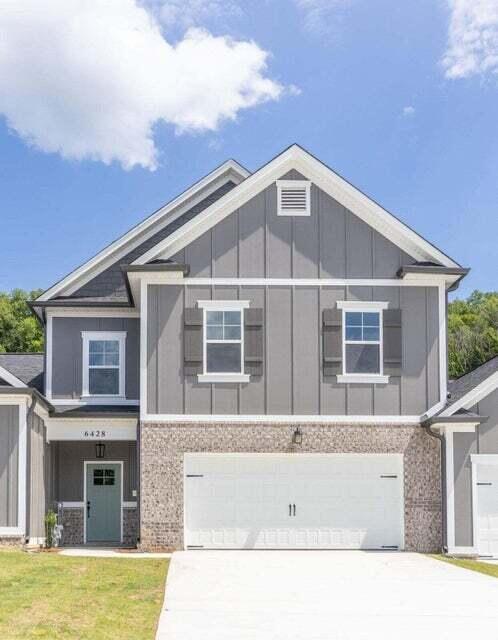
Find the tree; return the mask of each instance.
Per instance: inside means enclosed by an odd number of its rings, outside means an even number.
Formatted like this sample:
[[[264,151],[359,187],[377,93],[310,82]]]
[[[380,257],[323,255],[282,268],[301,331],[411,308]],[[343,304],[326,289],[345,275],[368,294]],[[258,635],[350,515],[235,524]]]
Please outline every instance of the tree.
[[[38,290],[27,292],[20,289],[15,289],[10,293],[0,293],[0,352],[39,352],[43,350],[43,332],[41,326],[28,307],[27,302],[39,296],[42,291]]]
[[[498,354],[498,292],[486,292],[475,291],[465,300],[456,300],[449,305],[448,314],[448,360],[450,377],[458,377],[470,371]]]

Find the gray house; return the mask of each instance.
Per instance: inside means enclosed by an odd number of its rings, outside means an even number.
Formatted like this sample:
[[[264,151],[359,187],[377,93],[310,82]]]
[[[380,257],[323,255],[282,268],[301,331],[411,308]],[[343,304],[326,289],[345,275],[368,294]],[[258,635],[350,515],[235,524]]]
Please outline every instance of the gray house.
[[[99,544],[138,545],[144,549],[289,548],[396,549],[498,554],[498,401],[496,363],[454,384],[448,398],[446,335],[447,294],[468,271],[300,147],[294,144],[253,174],[229,160],[45,292],[31,306],[45,329],[45,354],[0,354],[0,537],[3,542],[38,544],[44,540],[43,514],[57,505],[65,545]]]

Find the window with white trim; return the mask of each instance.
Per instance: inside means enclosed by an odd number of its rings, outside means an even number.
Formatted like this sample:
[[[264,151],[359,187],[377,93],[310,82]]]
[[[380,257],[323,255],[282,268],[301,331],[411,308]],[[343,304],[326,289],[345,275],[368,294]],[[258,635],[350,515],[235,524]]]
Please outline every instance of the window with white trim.
[[[338,302],[338,308],[342,308],[343,346],[343,375],[339,377],[340,381],[353,381],[364,382],[376,381],[387,382],[387,377],[383,375],[383,310],[389,305],[379,302],[350,302]]]
[[[297,180],[277,180],[277,194],[278,208],[277,212],[279,216],[309,216],[311,212],[310,200],[311,190],[311,184],[309,181]]]
[[[344,374],[381,374],[381,311],[344,311],[344,341],[345,347]]]
[[[82,332],[83,346],[83,383],[82,396],[121,397],[125,397],[125,348],[126,332]]]
[[[242,301],[199,301],[199,305],[203,310],[203,373],[199,378],[206,381],[232,382],[245,381],[250,377],[244,375],[244,308],[248,308],[248,302]]]

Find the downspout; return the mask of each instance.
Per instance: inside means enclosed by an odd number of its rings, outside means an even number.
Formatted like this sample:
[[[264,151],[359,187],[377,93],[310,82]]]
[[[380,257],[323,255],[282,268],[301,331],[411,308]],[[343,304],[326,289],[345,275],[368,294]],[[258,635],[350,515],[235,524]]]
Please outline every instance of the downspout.
[[[427,420],[421,424],[428,435],[440,441],[441,461],[441,504],[442,526],[442,549],[443,553],[447,553],[448,549],[447,542],[447,519],[446,496],[446,454],[445,437],[439,433],[436,432],[431,429],[430,421]]]

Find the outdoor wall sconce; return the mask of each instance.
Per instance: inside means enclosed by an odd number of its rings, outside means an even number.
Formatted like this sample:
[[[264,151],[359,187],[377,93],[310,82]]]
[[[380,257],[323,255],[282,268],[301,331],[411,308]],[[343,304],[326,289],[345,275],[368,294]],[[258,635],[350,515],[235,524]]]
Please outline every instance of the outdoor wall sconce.
[[[302,433],[299,427],[297,427],[294,432],[292,438],[292,440],[293,444],[297,445],[301,445],[302,443]]]
[[[105,456],[105,444],[101,442],[97,442],[95,446],[96,456],[97,459],[103,459]]]

